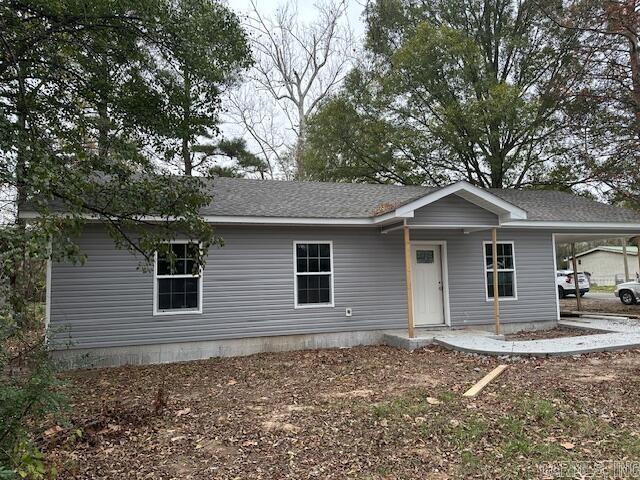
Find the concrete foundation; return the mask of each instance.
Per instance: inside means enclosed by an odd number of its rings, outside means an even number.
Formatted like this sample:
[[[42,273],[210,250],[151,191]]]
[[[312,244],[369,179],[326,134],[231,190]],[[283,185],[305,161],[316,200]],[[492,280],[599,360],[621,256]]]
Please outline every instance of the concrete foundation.
[[[210,341],[99,348],[54,350],[50,353],[62,369],[70,369],[168,363],[220,357],[244,356],[258,353],[327,348],[344,348],[363,345],[382,345],[385,334],[402,334],[403,330],[373,330],[371,331],[360,331],[299,335],[241,338]]]
[[[491,338],[501,338],[493,334],[494,324],[486,324],[463,328],[436,327],[430,328],[417,328],[415,332],[416,337],[409,339],[406,330],[379,330],[262,337],[193,342],[79,349],[73,348],[54,350],[50,354],[62,370],[72,369],[169,363],[220,357],[244,356],[258,353],[327,348],[345,348],[364,345],[379,345],[384,344],[411,351],[432,344],[436,336],[466,334],[474,334]],[[501,331],[506,334],[519,331],[554,328],[558,322],[537,322],[535,323],[515,323],[502,325]]]

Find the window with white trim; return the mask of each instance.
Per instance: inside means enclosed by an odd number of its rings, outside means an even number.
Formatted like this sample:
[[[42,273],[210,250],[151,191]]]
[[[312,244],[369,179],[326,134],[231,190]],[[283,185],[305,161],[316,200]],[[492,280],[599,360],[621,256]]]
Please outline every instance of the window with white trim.
[[[498,294],[499,298],[516,298],[517,294],[516,289],[516,270],[514,254],[514,246],[513,242],[497,242],[497,263],[498,285]],[[486,291],[488,301],[494,297],[493,260],[493,247],[491,242],[484,242],[485,269]]]
[[[295,270],[295,307],[310,306],[333,306],[332,242],[294,242]]]
[[[201,270],[197,265],[195,260],[199,244],[186,241],[175,241],[170,243],[170,253],[157,251],[155,267],[155,300],[154,311],[159,314],[166,313],[201,313]]]

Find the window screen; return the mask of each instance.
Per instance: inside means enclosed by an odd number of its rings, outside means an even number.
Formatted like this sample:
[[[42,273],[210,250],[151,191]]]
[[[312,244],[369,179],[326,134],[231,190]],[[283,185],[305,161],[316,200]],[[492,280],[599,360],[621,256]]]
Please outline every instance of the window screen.
[[[332,304],[332,253],[331,243],[317,243],[295,242],[295,264],[296,268],[295,273],[296,305],[319,305],[323,304],[328,305]]]
[[[513,247],[513,243],[508,242],[498,242],[496,246],[497,248],[497,264],[498,286],[498,296],[501,298],[516,298],[516,276]],[[485,269],[487,288],[487,297],[490,299],[494,297],[493,256],[493,248],[491,242],[485,242],[484,246],[485,250]]]
[[[156,258],[157,303],[156,308],[158,312],[181,311],[198,311],[200,307],[200,288],[201,276],[195,260],[198,245],[193,243],[172,243],[170,247],[171,253],[158,252]]]

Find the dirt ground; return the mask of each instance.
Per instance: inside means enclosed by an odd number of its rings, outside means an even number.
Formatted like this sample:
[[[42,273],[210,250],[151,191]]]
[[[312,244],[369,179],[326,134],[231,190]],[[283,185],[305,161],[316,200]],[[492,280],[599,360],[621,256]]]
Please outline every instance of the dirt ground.
[[[532,331],[526,331],[505,335],[505,340],[522,341],[528,340],[549,339],[576,336],[581,336],[595,334],[600,332],[582,329],[565,327],[557,327],[552,329]]]
[[[614,297],[610,299],[605,299],[582,297],[582,310],[592,312],[612,313],[637,316],[640,316],[640,305],[625,305],[618,299]],[[576,310],[576,301],[575,297],[568,297],[560,300],[560,305],[561,311],[571,311]]]
[[[168,365],[80,371],[66,374],[71,401],[68,424],[54,425],[45,436],[47,460],[57,466],[61,479],[346,479],[545,478],[550,469],[576,465],[591,469],[601,468],[602,462],[633,460],[640,458],[640,350],[569,358],[516,360],[475,399],[463,397],[462,393],[503,360],[455,353],[437,348],[409,352],[383,346],[256,355]]]

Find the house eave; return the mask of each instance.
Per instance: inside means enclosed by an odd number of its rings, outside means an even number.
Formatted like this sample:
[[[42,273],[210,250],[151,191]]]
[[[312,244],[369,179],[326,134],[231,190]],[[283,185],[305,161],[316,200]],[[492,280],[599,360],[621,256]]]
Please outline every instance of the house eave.
[[[596,232],[609,233],[626,232],[635,233],[640,232],[640,223],[614,222],[576,222],[542,221],[510,221],[501,223],[500,228],[516,228],[539,229],[551,229],[555,231],[575,231]]]
[[[305,217],[279,217],[216,215],[206,215],[202,217],[207,223],[233,225],[267,225],[290,226],[343,226],[364,227],[385,226],[400,220],[413,217],[413,211],[400,213],[397,210],[377,217],[343,218]],[[567,231],[573,232],[577,231],[595,233],[621,233],[638,234],[640,230],[640,223],[592,222],[559,222],[520,220],[514,221],[504,221],[494,227],[512,229],[516,228],[553,230],[558,232]],[[152,216],[139,216],[138,220],[148,222],[159,222],[176,221],[178,217]],[[416,225],[412,227],[423,228],[457,228],[480,227],[473,225]],[[39,213],[31,211],[23,211],[19,213],[19,218],[27,220],[34,220],[40,217]],[[98,216],[93,214],[83,214],[79,216],[88,221],[98,222],[103,220]],[[69,215],[64,213],[59,213],[60,217]],[[482,229],[494,226],[482,225]]]

